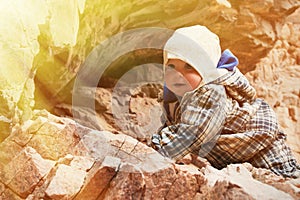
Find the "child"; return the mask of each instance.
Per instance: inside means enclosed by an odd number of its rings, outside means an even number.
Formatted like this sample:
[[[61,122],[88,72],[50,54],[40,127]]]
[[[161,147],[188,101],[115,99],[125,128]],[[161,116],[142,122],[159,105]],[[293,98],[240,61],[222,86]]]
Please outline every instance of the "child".
[[[228,49],[221,53],[218,36],[211,32],[204,26],[196,25],[189,27],[181,28],[175,31],[165,45],[164,50],[165,81],[164,96],[164,104],[170,122],[156,134],[152,138],[152,146],[162,154],[175,160],[179,160],[189,153],[193,153],[205,158],[215,167],[220,169],[231,163],[250,162],[253,166],[271,169],[275,174],[295,178],[300,176],[300,169],[289,148],[285,143],[286,136],[280,129],[274,112],[266,102],[256,97],[256,91],[249,83],[244,75],[236,67],[239,61]],[[172,101],[174,110],[171,109]]]

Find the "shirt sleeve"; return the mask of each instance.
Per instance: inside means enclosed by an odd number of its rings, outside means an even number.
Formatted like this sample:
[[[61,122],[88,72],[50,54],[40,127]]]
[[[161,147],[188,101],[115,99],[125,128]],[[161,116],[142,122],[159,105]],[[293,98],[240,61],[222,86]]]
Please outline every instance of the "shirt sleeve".
[[[225,80],[225,82],[220,82],[226,87],[227,93],[228,95],[239,102],[240,103],[248,102],[252,102],[254,101],[256,96],[256,92],[255,88],[251,85],[245,76],[240,72],[238,68],[236,68],[232,75],[230,74],[228,74],[229,77],[224,78]]]
[[[189,153],[200,149],[201,145],[205,143],[210,142],[221,132],[226,116],[226,95],[225,88],[220,85],[213,85],[201,88],[201,90],[190,95],[185,95],[182,100],[180,107],[181,111],[180,123],[165,127],[157,134],[153,134],[152,145],[162,154],[176,160],[180,159]]]

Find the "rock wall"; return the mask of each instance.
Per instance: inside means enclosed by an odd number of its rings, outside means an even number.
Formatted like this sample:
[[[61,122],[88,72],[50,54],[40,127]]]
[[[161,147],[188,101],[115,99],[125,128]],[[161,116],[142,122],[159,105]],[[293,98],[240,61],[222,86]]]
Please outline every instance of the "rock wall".
[[[288,142],[300,162],[300,126],[299,122],[300,104],[300,69],[300,30],[300,2],[295,0],[235,1],[218,0],[214,1],[178,0],[111,1],[75,0],[62,1],[22,0],[10,1],[0,0],[0,22],[0,142],[0,199],[112,199],[139,198],[217,199],[299,199],[299,180],[288,180],[275,176],[266,170],[256,169],[247,164],[233,165],[219,171],[210,167],[204,160],[188,159],[188,165],[178,165],[162,157],[145,145],[151,135],[149,122],[159,125],[161,112],[157,101],[161,85],[152,84],[133,90],[124,89],[120,95],[125,96],[129,103],[129,113],[125,113],[116,123],[111,108],[112,85],[128,70],[139,63],[152,62],[161,62],[161,51],[138,51],[121,58],[113,63],[96,90],[96,103],[97,118],[101,123],[94,124],[90,118],[91,112],[83,107],[72,108],[72,91],[78,71],[94,48],[117,33],[137,28],[154,27],[173,29],[184,26],[199,24],[205,25],[220,36],[222,48],[229,48],[239,57],[241,70],[247,76],[258,92],[258,96],[264,98],[276,111],[281,126],[288,135]],[[34,109],[45,109],[57,115],[71,117],[77,111],[85,117],[81,124],[98,129],[98,132],[77,124],[72,120],[54,116],[45,111],[38,111]],[[146,69],[141,75],[133,77],[133,81],[155,72]],[[130,127],[120,128],[119,124],[126,124],[130,119]],[[95,91],[95,88],[86,88],[85,92]],[[157,121],[150,120],[149,115]]]
[[[0,14],[1,19],[5,19],[0,21],[0,40],[1,44],[0,49],[0,64],[1,68],[0,73],[0,78],[1,82],[0,87],[0,99],[1,103],[0,116],[0,141],[7,137],[11,128],[13,123],[16,123],[20,120],[25,120],[30,119],[31,108],[33,107],[34,103],[34,80],[33,80],[36,68],[32,67],[34,58],[39,53],[39,45],[37,38],[40,33],[38,25],[45,23],[47,14],[47,8],[42,2],[36,1],[29,1],[27,5],[17,6],[21,1],[13,3],[5,1],[1,1]],[[35,16],[34,16],[27,12],[29,10],[36,10]]]
[[[277,114],[281,127],[288,135],[287,141],[296,154],[298,160],[300,159],[299,152],[299,129],[300,131],[299,122],[300,88],[298,83],[300,83],[299,74],[299,66],[300,62],[299,58],[300,54],[299,42],[300,34],[299,32],[300,28],[300,10],[298,7],[294,12],[287,16],[284,24],[276,23],[275,26],[277,39],[272,48],[268,53],[266,57],[261,59],[259,63],[257,63],[255,70],[247,74],[250,80],[257,90],[259,97],[266,99],[268,103],[272,106]]]
[[[0,76],[1,80],[0,91],[1,108],[0,113],[0,142],[9,135],[13,124],[21,123],[31,118],[31,111],[35,104],[35,82],[34,80],[37,70],[40,70],[39,61],[43,48],[50,49],[51,44],[61,48],[65,46],[75,46],[79,24],[79,11],[83,11],[85,1],[80,0],[67,2],[53,1],[32,0],[25,2],[21,0],[13,1],[6,1],[2,0],[0,3],[1,14],[0,31],[0,40],[1,44],[0,51],[0,63],[1,67]],[[44,31],[48,33],[51,42],[46,46],[38,40],[43,36]],[[51,73],[48,73],[50,80],[53,73],[61,66],[51,63],[50,67]],[[42,57],[43,63],[54,55],[49,52]],[[61,72],[66,68],[61,68]],[[63,9],[65,7],[68,9]]]
[[[0,145],[0,199],[18,200],[25,199],[29,200],[34,199],[89,199],[209,199],[300,199],[299,190],[300,184],[299,179],[286,179],[275,175],[267,170],[254,168],[248,163],[230,165],[222,170],[218,170],[210,166],[208,162],[200,158],[186,157],[181,164],[176,164],[172,161],[164,157],[148,146],[129,136],[122,134],[116,134],[106,131],[97,131],[82,126],[70,119],[55,116],[45,111],[34,111],[32,119],[27,121],[21,126],[15,126],[11,134]]]

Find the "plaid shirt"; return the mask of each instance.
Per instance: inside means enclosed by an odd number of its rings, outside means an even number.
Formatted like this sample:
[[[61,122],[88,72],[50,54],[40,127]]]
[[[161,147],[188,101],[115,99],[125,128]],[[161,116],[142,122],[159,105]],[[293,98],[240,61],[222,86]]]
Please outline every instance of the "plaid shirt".
[[[285,135],[279,129],[277,119],[274,112],[268,104],[261,99],[255,98],[256,94],[255,90],[249,83],[245,77],[237,68],[234,72],[230,72],[214,81],[201,87],[195,91],[187,93],[184,95],[174,115],[173,123],[163,128],[158,134],[154,134],[152,138],[152,144],[160,153],[177,161],[189,153],[193,153],[206,158],[215,168],[222,168],[231,163],[250,162],[256,167],[262,167],[267,168],[278,174],[285,176],[293,177],[298,176],[299,172],[297,164],[295,159],[292,155],[290,150],[285,144]]]

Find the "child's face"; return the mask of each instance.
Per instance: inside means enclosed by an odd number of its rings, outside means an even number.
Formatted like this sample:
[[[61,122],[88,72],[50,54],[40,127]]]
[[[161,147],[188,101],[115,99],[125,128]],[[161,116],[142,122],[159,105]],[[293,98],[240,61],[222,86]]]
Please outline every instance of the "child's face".
[[[171,91],[177,95],[182,96],[187,92],[191,91],[197,88],[200,83],[201,83],[202,79],[202,78],[198,72],[191,66],[185,62],[181,60],[177,59],[169,59],[165,65],[165,81],[167,86]]]

